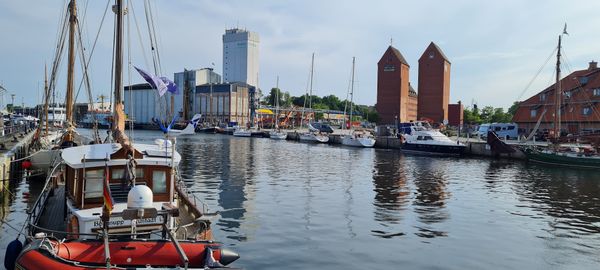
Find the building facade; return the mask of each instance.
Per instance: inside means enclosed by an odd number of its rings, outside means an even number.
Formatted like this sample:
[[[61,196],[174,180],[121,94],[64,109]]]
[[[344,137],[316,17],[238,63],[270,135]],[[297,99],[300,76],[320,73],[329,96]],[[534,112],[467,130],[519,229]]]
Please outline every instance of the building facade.
[[[456,104],[449,104],[448,107],[448,125],[456,127],[458,126],[462,126],[464,122],[464,108],[461,102],[460,101]]]
[[[233,29],[227,29],[225,34],[223,36],[223,78],[224,82],[242,82],[254,86],[258,86],[259,60],[259,35],[256,33],[241,29],[235,28]]]
[[[191,70],[185,70],[182,72],[178,72],[174,74],[174,81],[179,90],[180,94],[176,99],[181,99],[181,110],[183,119],[188,120],[193,117],[192,111],[195,106],[196,100],[195,90],[196,86],[207,84],[221,84],[221,75],[217,74],[212,68],[201,68],[203,69]]]
[[[181,95],[175,95],[167,91],[162,97],[159,97],[158,91],[154,89],[147,83],[141,83],[128,86],[125,86],[124,99],[125,110],[128,120],[130,120],[136,125],[153,125],[152,119],[154,118],[164,121],[170,121],[174,114],[178,114],[178,119],[181,119],[182,115],[181,111],[182,107],[182,102]]]
[[[240,125],[252,124],[251,117],[252,106],[251,102],[255,89],[253,86],[243,83],[223,83],[211,85],[208,84],[197,86],[195,90],[195,97],[194,114],[202,114],[203,120],[205,122],[217,124],[218,123],[223,123],[236,122]]]
[[[448,108],[450,88],[450,69],[451,65],[448,59],[441,50],[435,43],[431,42],[430,44],[419,59],[418,88],[418,97],[419,101],[418,114],[418,119],[432,121],[435,123],[446,123],[448,120]]]
[[[409,100],[409,64],[398,50],[390,45],[381,58],[378,63],[377,82],[377,100],[376,109],[380,117],[379,124],[393,124],[397,122],[407,122],[413,120],[409,115],[410,110],[408,106],[415,106]]]
[[[561,105],[560,109],[561,127],[561,133],[570,134],[600,133],[600,69],[597,65],[597,62],[591,61],[587,69],[575,71],[567,76],[560,80],[561,88]],[[551,133],[554,128],[554,121],[556,109],[555,102],[556,92],[556,84],[553,84],[535,95],[520,103],[518,108],[513,118],[513,122],[517,123],[522,134],[529,134],[535,127],[538,121],[540,121],[539,132],[547,133]]]
[[[418,97],[417,93],[410,83],[409,84],[408,107],[407,111],[408,119],[411,120],[416,120],[418,115]]]

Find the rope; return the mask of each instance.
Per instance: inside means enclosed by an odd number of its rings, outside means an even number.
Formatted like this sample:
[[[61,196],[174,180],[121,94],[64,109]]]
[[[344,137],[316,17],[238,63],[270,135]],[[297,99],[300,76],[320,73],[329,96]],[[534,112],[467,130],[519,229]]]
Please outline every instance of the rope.
[[[549,61],[558,49],[559,48],[555,47],[551,54],[548,57],[543,65],[539,68],[537,72],[534,76],[529,82],[518,97],[517,100],[521,100],[521,99],[525,93],[533,83],[540,74]]]

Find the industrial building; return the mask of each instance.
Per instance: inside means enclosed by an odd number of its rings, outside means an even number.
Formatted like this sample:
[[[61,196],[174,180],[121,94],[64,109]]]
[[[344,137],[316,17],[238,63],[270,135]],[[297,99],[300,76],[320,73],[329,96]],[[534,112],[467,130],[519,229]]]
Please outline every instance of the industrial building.
[[[380,118],[379,124],[390,124],[400,122],[406,122],[417,119],[412,117],[409,112],[417,110],[411,106],[417,106],[416,96],[410,95],[409,78],[409,65],[407,61],[397,49],[390,45],[383,55],[378,63],[377,82],[377,98],[376,109],[379,114]]]
[[[195,108],[196,100],[195,90],[197,86],[207,84],[221,84],[221,75],[217,74],[212,68],[201,68],[203,69],[191,70],[185,70],[182,72],[178,72],[174,74],[174,83],[178,86],[181,95],[176,98],[182,99],[181,118],[187,120],[192,118],[194,114],[192,109]]]
[[[256,33],[241,29],[235,28],[233,29],[227,29],[223,37],[223,76],[224,82],[242,82],[252,86],[258,86],[259,60],[259,35]]]
[[[153,88],[147,83],[141,83],[128,86],[125,86],[124,99],[125,110],[128,120],[132,121],[136,127],[153,125],[152,119],[154,118],[164,120],[171,117],[166,114],[172,115],[176,112],[180,112],[182,103],[181,95],[175,95],[169,92],[166,93],[163,97],[159,97],[157,90]],[[170,103],[172,99],[173,104]]]
[[[214,123],[212,124],[235,122],[241,125],[252,124],[252,102],[255,91],[255,87],[241,82],[233,83],[207,84],[197,86],[195,90],[195,104],[193,110],[194,114],[199,113],[203,115],[203,122]]]
[[[418,105],[418,120],[427,120],[436,123],[447,123],[448,119],[448,108],[450,89],[450,69],[451,65],[448,59],[441,50],[435,43],[431,42],[419,59],[418,88]]]

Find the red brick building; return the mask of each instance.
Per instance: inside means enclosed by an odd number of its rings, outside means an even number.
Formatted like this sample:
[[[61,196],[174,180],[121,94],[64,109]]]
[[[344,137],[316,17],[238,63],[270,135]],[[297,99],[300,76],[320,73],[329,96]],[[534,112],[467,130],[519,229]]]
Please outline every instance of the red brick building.
[[[453,126],[462,126],[463,124],[464,108],[460,101],[459,100],[458,104],[449,104],[448,107],[448,125]]]
[[[407,115],[409,120],[415,120],[417,119],[418,107],[418,97],[417,93],[410,83],[409,82],[409,87]]]
[[[567,133],[576,134],[584,132],[600,132],[600,68],[598,68],[597,62],[591,61],[587,69],[575,71],[567,76],[560,80],[562,96],[561,107],[561,131]],[[518,108],[513,118],[513,122],[517,123],[522,131],[527,133],[531,132],[541,117],[539,131],[552,131],[554,127],[555,99],[555,83],[535,95],[520,103]]]
[[[450,62],[439,47],[432,41],[419,59],[418,88],[418,120],[430,120],[436,123],[442,123],[448,119],[448,108],[450,88]]]
[[[393,124],[396,120],[399,122],[407,122],[411,120],[416,120],[409,117],[410,106],[409,97],[409,64],[402,55],[396,48],[389,46],[378,63],[377,94],[377,98],[376,109],[379,114],[380,118],[379,124]]]

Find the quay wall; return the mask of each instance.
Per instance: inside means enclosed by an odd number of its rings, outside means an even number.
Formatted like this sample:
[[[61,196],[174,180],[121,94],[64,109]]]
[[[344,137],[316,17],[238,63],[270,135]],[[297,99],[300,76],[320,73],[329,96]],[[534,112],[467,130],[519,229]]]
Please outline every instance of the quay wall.
[[[15,160],[19,159],[28,155],[28,146],[31,142],[34,134],[34,132],[29,132],[27,135],[23,134],[17,137],[17,142],[12,141],[12,136],[8,139],[6,135],[2,138],[4,139],[3,143],[7,148],[10,147],[10,149],[6,150],[0,150],[0,172],[1,176],[0,185],[0,192],[7,188],[10,182],[17,174],[21,170],[20,165],[21,167],[21,162],[12,162]]]
[[[466,146],[465,155],[492,157],[508,158],[517,159],[526,159],[525,155],[518,149],[515,153],[505,154],[497,154],[492,152],[490,146],[486,142],[482,141],[467,141],[463,142]],[[400,139],[394,137],[384,136],[376,137],[375,148],[386,149],[401,149],[401,144]],[[341,134],[334,133],[329,135],[329,144],[341,144]],[[300,132],[288,132],[287,140],[299,140],[299,136]]]

